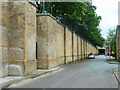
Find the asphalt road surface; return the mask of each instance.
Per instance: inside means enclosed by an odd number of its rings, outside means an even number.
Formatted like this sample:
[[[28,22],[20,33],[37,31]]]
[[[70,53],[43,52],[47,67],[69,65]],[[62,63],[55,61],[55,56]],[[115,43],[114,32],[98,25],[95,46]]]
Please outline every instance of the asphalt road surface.
[[[106,57],[101,55],[102,56],[96,56],[96,58],[94,59],[84,60],[86,61],[71,64],[67,66],[62,69],[55,72],[50,73],[33,79],[27,80],[14,84],[8,87],[11,88],[118,88],[118,82],[114,75],[113,76],[112,69],[117,68],[118,68],[118,65],[116,64],[108,64],[106,60]]]

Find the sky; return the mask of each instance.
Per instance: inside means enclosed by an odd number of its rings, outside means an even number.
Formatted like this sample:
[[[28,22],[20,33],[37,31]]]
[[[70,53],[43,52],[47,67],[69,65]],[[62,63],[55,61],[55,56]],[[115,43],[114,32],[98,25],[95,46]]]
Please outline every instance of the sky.
[[[96,6],[97,7],[96,11],[97,15],[101,16],[102,18],[102,19],[99,26],[102,30],[101,33],[104,38],[108,37],[107,36],[107,32],[108,34],[109,29],[113,28],[117,28],[116,27],[118,24],[118,3],[120,0],[92,0],[92,4]]]

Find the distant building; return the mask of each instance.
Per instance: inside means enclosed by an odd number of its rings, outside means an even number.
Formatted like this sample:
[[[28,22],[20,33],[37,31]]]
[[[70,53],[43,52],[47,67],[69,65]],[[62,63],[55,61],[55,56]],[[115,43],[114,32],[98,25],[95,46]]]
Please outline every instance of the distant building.
[[[119,60],[120,54],[120,25],[117,26],[116,35],[116,55],[117,53],[116,57],[118,61]]]
[[[96,46],[99,52],[99,55],[104,55],[106,53],[106,49],[103,47]]]

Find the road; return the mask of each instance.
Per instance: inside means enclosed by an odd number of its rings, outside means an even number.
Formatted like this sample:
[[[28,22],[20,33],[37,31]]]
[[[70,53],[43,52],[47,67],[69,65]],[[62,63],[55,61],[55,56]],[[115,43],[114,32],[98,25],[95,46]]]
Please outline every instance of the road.
[[[116,64],[108,64],[105,56],[96,56],[96,58],[95,59],[91,59],[76,63],[71,64],[58,71],[47,74],[30,80],[23,81],[19,83],[11,85],[9,88],[11,87],[14,88],[118,88],[118,82],[114,75],[112,73],[112,69],[117,68],[118,68],[118,65]]]

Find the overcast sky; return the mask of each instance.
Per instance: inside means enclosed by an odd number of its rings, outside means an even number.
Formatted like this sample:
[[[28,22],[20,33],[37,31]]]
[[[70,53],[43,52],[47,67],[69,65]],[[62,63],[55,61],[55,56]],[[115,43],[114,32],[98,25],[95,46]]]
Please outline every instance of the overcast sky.
[[[102,29],[102,33],[101,31],[103,37],[106,37],[108,32],[109,28],[113,28],[117,26],[118,24],[118,3],[120,0],[92,0],[92,4],[96,6],[97,8],[96,13],[102,17],[101,23],[100,24],[100,28]]]

